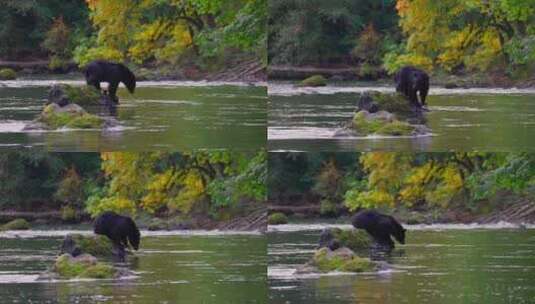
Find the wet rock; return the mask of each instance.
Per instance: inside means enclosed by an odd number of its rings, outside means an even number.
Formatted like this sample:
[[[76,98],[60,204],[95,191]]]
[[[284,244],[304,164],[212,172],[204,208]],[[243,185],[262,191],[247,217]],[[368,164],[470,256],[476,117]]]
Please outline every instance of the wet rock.
[[[375,103],[371,95],[369,94],[362,94],[360,98],[359,99],[357,106],[359,111],[366,111],[370,113],[375,113],[379,111],[379,107],[377,103]]]
[[[29,222],[24,219],[20,218],[21,219],[15,219],[1,226],[0,227],[0,231],[11,230],[26,230],[30,229],[30,225]]]
[[[320,75],[315,75],[307,78],[298,83],[297,86],[302,87],[315,87],[326,86],[327,84],[327,82],[324,76]]]

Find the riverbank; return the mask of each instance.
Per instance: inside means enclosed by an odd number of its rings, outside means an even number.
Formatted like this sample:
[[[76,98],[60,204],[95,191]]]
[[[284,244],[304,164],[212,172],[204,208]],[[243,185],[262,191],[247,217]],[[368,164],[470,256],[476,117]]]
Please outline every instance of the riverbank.
[[[322,75],[328,79],[328,82],[353,81],[373,81],[380,85],[390,85],[394,82],[393,77],[388,75],[383,69],[378,68],[377,76],[372,79],[368,77],[360,77],[359,67],[347,65],[315,66],[295,66],[275,65],[268,67],[267,75],[270,81],[282,81],[286,80],[299,81],[314,75]],[[481,74],[454,75],[443,72],[438,72],[431,75],[431,85],[441,87],[453,89],[458,88],[535,88],[535,76],[528,79],[512,79],[502,74]]]
[[[265,65],[261,61],[251,57],[240,57],[226,60],[224,64],[219,63],[212,66],[202,67],[193,63],[178,65],[160,65],[134,66],[132,69],[138,81],[186,81],[235,82],[265,82],[267,78]],[[0,60],[0,69],[5,68],[9,68],[17,71],[17,78],[27,79],[29,78],[63,76],[69,78],[83,78],[82,70],[73,62],[69,62],[64,69],[53,71],[48,68],[48,60],[40,59],[29,61],[8,61]]]
[[[390,209],[380,211],[392,215],[401,222],[411,225],[428,224],[494,224],[504,222],[516,225],[531,224],[535,224],[535,203],[531,200],[523,198],[518,198],[510,201],[506,204],[500,204],[496,206],[486,206],[472,211],[465,208],[455,207],[444,209],[437,208],[424,210],[419,210],[403,208]],[[334,212],[339,216],[323,216],[320,204],[280,205],[269,203],[268,208],[270,213],[283,213],[288,216],[289,222],[294,222],[318,220],[326,220],[333,221],[337,223],[349,223],[352,212],[342,205],[336,205]]]
[[[267,212],[264,207],[251,208],[239,211],[220,219],[215,219],[205,214],[197,214],[187,217],[183,216],[157,217],[151,216],[147,214],[140,214],[135,220],[139,228],[154,231],[176,231],[199,230],[238,231],[259,231],[264,232],[267,228]],[[92,221],[89,215],[85,213],[79,213],[76,220],[66,219],[61,211],[45,211],[39,212],[17,211],[12,210],[8,211],[0,211],[0,223],[6,223],[18,219],[24,219],[29,222],[31,228],[36,227],[40,229],[70,229],[73,227],[85,227],[91,229]]]

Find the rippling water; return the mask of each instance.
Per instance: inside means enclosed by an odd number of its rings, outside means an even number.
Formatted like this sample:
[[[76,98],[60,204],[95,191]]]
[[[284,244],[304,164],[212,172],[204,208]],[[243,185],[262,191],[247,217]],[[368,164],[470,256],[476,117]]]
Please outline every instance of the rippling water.
[[[360,93],[372,90],[384,92],[393,92],[393,87],[379,86],[331,86],[315,88],[294,88],[292,84],[280,83],[269,83],[268,147],[273,150],[322,151],[368,151],[373,150],[392,151],[446,151],[453,150],[460,151],[473,150],[496,151],[535,151],[535,143],[532,139],[535,135],[535,89],[494,89],[490,88],[454,89],[431,88],[428,103],[430,111],[426,115],[432,134],[428,136],[412,137],[395,137],[381,136],[359,137],[333,137],[334,133],[345,123],[351,120]]]
[[[135,276],[118,280],[77,280],[50,282],[36,282],[37,276],[53,263],[62,240],[61,236],[74,231],[56,231],[47,235],[45,230],[35,232],[10,232],[0,234],[0,303],[195,303],[267,303],[266,263],[266,238],[258,233],[192,231],[188,232],[152,232],[142,231],[141,249],[136,254],[136,258],[129,259],[128,267],[135,272]]]
[[[328,226],[335,226],[345,229],[350,229],[350,225],[295,225],[271,226],[268,236],[268,274],[270,303],[361,303],[365,304],[386,303],[532,303],[535,296],[535,226],[530,226],[526,229],[513,229],[515,225],[501,223],[497,225],[452,225],[408,226],[406,245],[399,245],[388,260],[392,269],[372,274],[360,274],[334,273],[323,275],[298,275],[294,273],[297,266],[305,263],[313,254],[321,229]]]
[[[39,114],[45,102],[48,87],[54,83],[67,83],[73,85],[83,85],[83,81],[63,80],[59,81],[45,80],[18,80],[16,81],[0,81],[0,148],[21,147],[44,147],[51,150],[68,151],[97,151],[122,150],[135,151],[161,149],[168,150],[208,149],[231,148],[246,150],[256,149],[265,146],[266,136],[266,89],[261,83],[249,85],[244,83],[204,82],[139,82],[134,95],[130,95],[122,87],[119,91],[120,104],[118,110],[119,126],[106,130],[73,130],[65,129],[49,132],[23,132],[24,126]]]

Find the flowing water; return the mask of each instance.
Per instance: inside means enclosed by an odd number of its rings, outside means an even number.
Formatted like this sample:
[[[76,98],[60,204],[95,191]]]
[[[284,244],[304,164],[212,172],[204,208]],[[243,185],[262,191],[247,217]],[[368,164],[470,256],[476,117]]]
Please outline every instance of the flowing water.
[[[268,145],[270,150],[327,151],[368,151],[372,150],[391,151],[470,151],[474,150],[487,151],[535,151],[535,89],[453,89],[431,88],[427,102],[430,112],[426,113],[427,123],[433,133],[428,136],[412,137],[389,137],[381,136],[359,137],[333,137],[334,133],[341,125],[350,121],[355,111],[358,98],[361,92],[372,90],[384,92],[393,92],[393,87],[377,86],[331,86],[316,88],[296,88],[286,83],[269,83]]]
[[[20,81],[0,81],[0,148],[19,147],[41,147],[55,151],[104,151],[117,150],[138,151],[159,149],[164,150],[217,149],[230,148],[245,150],[257,149],[265,146],[266,136],[266,87],[235,83],[181,82],[138,82],[135,94],[131,95],[121,86],[118,93],[120,104],[117,110],[117,119],[121,125],[107,130],[80,130],[64,129],[48,132],[23,131],[24,126],[39,114],[45,102],[48,88],[54,83],[66,83],[74,85],[84,85],[83,81],[59,80],[25,80]]]
[[[223,233],[202,231],[185,233],[165,232],[161,233],[142,231],[141,247],[133,260],[129,258],[128,267],[134,272],[135,276],[117,280],[79,280],[44,282],[36,282],[37,275],[54,263],[62,238],[67,232],[61,231],[54,232],[48,231],[35,232],[5,233],[0,234],[0,303],[7,303],[161,303],[267,303],[266,264],[266,237],[257,233]]]
[[[296,275],[294,272],[297,266],[305,263],[313,254],[321,230],[325,225],[288,225],[284,227],[271,226],[268,236],[268,275],[270,303],[331,303],[336,304],[349,303],[374,304],[397,303],[484,303],[488,304],[501,303],[535,303],[535,227],[531,226],[527,229],[511,229],[512,225],[483,226],[471,225],[408,226],[406,245],[398,245],[388,259],[391,269],[375,273],[350,274],[344,273],[332,273],[324,275]],[[337,226],[349,230],[348,225]]]

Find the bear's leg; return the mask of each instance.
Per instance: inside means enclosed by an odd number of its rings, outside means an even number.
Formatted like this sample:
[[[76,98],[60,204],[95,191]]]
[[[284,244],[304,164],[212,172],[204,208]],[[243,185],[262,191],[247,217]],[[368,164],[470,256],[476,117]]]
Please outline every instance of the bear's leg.
[[[117,90],[119,82],[110,82],[108,90],[109,90],[109,96],[115,103],[119,103],[118,98],[116,95]]]

